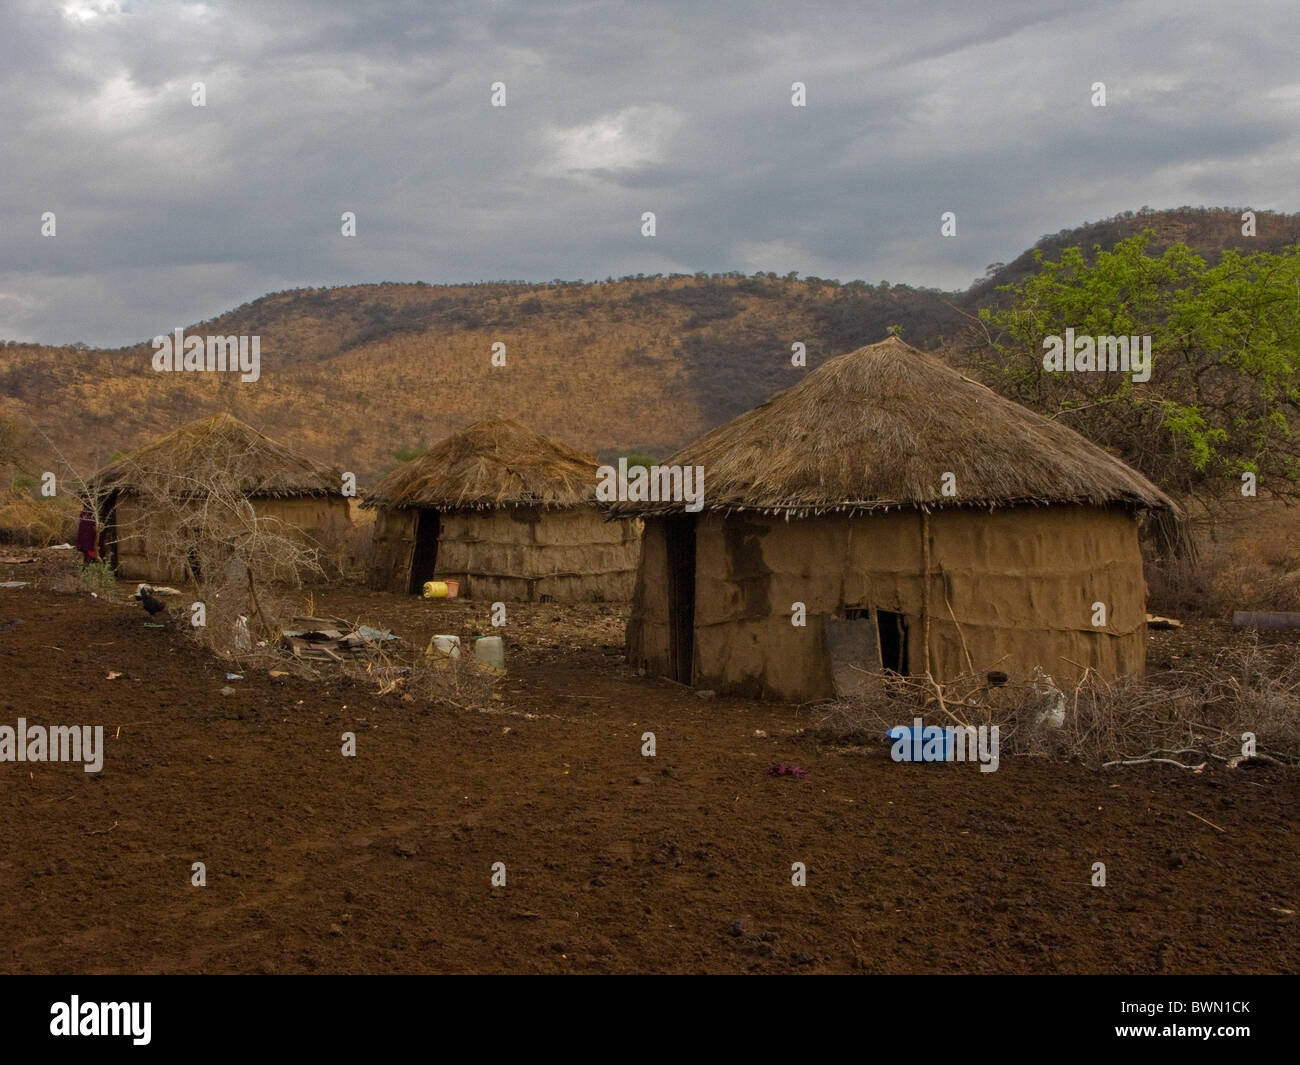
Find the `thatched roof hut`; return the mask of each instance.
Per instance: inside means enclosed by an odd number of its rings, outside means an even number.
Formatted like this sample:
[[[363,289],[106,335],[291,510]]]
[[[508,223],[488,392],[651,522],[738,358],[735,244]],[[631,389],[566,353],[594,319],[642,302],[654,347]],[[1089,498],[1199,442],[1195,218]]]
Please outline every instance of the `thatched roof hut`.
[[[495,600],[571,602],[626,599],[632,590],[639,536],[639,521],[632,517],[606,522],[606,508],[596,501],[597,460],[510,420],[487,418],[439,442],[423,454],[389,473],[366,497],[363,506],[377,508],[370,586],[399,593],[418,593],[433,578],[458,580],[462,594]]]
[[[129,452],[102,468],[91,478],[90,487],[99,499],[104,524],[100,540],[123,578],[171,582],[185,577],[184,567],[176,565],[176,510],[193,508],[194,501],[218,493],[247,498],[258,517],[271,517],[312,544],[328,544],[350,523],[347,499],[343,496],[341,471],[314,463],[229,414],[221,413],[192,421]]]
[[[642,557],[627,640],[631,662],[688,683],[797,700],[827,697],[843,689],[858,666],[945,677],[981,671],[1029,672],[1035,664],[1060,679],[1090,668],[1107,677],[1142,671],[1145,652],[1145,602],[1137,519],[1143,511],[1176,514],[1174,503],[1141,475],[1072,430],[1008,401],[937,359],[892,338],[826,362],[795,385],[683,449],[664,464],[703,468],[705,504],[697,517],[671,502],[617,505],[613,512],[646,518]]]
[[[340,471],[314,463],[280,444],[230,414],[224,412],[190,422],[131,451],[102,468],[93,478],[101,492],[130,490],[144,479],[172,487],[175,494],[185,494],[190,484],[204,485],[216,478],[234,483],[244,495],[276,498],[339,494],[342,484]]]
[[[434,445],[423,454],[392,471],[368,494],[364,505],[401,508],[414,507],[444,511],[526,506],[556,508],[587,504],[594,499],[596,460],[509,419],[484,419]]]
[[[892,338],[833,359],[763,404],[712,431],[668,460],[670,464],[705,466],[709,511],[750,511],[793,518],[829,513],[866,513],[906,507],[1001,507],[1029,504],[1131,505],[1171,509],[1174,503],[1143,476],[1063,424],[1042,417],[957,372],[941,360]],[[945,497],[938,473],[952,472],[959,492]],[[663,503],[635,509],[644,514],[670,513],[679,508]]]

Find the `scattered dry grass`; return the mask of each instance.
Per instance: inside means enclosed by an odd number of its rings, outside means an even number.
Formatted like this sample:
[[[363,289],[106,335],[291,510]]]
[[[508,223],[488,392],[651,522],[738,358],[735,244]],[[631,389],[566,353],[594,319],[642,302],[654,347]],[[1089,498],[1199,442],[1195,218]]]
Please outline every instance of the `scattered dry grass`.
[[[21,490],[0,503],[0,543],[37,547],[75,540],[79,509],[75,501],[65,495],[52,498],[34,497],[29,493]]]
[[[481,709],[490,705],[496,674],[473,659],[463,655],[455,659],[427,655],[422,648],[403,648],[395,651],[379,650],[370,658],[344,661],[336,667],[342,674],[366,683],[373,683],[378,694],[400,693],[403,699],[451,706],[460,709]]]
[[[1300,611],[1300,508],[1262,499],[1237,501],[1217,515],[1214,523],[1203,524],[1197,539],[1197,562],[1170,560],[1149,566],[1147,576],[1151,609],[1158,613],[1225,617],[1237,610]]]

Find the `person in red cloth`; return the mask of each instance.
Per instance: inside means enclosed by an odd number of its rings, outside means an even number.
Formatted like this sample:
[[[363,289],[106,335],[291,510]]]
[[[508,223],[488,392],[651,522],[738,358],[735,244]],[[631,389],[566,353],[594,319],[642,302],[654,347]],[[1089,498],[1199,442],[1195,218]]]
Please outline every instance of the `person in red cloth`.
[[[87,506],[81,512],[77,538],[77,548],[82,552],[84,561],[90,563],[98,560],[98,528],[93,510]]]

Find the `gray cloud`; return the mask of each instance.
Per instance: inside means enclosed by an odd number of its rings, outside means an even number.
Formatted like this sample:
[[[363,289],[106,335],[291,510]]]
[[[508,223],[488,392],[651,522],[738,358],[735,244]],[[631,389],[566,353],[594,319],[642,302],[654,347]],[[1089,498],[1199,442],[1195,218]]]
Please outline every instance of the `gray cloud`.
[[[771,270],[957,288],[1048,232],[1140,206],[1243,205],[1289,211],[1300,144],[1300,77],[1294,72],[1288,0],[1262,0],[1247,11],[1205,3],[964,3],[603,3],[208,3],[17,0],[1,37],[0,338],[129,343],[285,287],[391,280],[592,279],[637,272]],[[939,237],[939,215],[957,211],[958,238]],[[489,107],[489,85],[506,82],[508,107]],[[40,214],[56,211],[58,236],[39,236]],[[808,107],[790,107],[790,84],[807,83]],[[1089,106],[1090,84],[1106,82],[1108,107]],[[340,236],[340,214],[357,212],[358,237]],[[644,210],[657,213],[658,237],[639,235]],[[192,82],[206,83],[208,107],[190,106]]]

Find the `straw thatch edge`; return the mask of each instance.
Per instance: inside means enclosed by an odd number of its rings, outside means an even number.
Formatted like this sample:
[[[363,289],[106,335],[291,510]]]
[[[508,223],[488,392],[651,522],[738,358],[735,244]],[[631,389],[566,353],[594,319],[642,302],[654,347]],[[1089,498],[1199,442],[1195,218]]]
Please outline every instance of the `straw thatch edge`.
[[[211,456],[214,443],[219,448],[224,442],[231,450],[253,455],[248,476],[241,478],[241,489],[252,497],[287,498],[342,495],[342,474],[338,468],[319,465],[225,412],[191,421],[130,451],[97,471],[89,480],[89,487],[101,497],[131,493],[145,479],[158,476],[170,482],[177,476],[202,484],[205,460],[211,465],[212,459],[196,452],[205,447]],[[187,494],[173,485],[173,495]]]
[[[363,509],[433,510],[442,512],[522,508],[565,509],[587,506],[606,507],[595,498],[597,459],[508,419],[482,419],[434,444],[426,452],[391,471],[361,500]]]
[[[791,519],[833,513],[871,513],[897,509],[931,510],[1039,505],[1123,506],[1182,515],[1176,503],[1141,474],[1082,435],[1005,398],[938,359],[893,337],[828,361],[793,385],[686,446],[660,465],[703,466],[714,487],[705,493],[703,512],[779,514]],[[917,433],[909,419],[931,419],[945,460],[992,447],[996,459],[975,477],[979,495],[948,498],[917,476],[916,463],[935,456],[916,455]],[[610,506],[611,517],[687,514],[683,501],[621,501]],[[856,478],[855,470],[863,470],[862,478],[903,493],[870,499],[834,496]],[[1012,466],[1017,446],[1040,458],[1026,470]],[[906,442],[910,434],[914,450],[890,449],[891,436]],[[783,455],[773,440],[787,441],[802,451]],[[936,402],[949,407],[947,420],[933,417]],[[827,456],[814,464],[805,460],[810,453]],[[1051,490],[1056,477],[1062,490]]]

